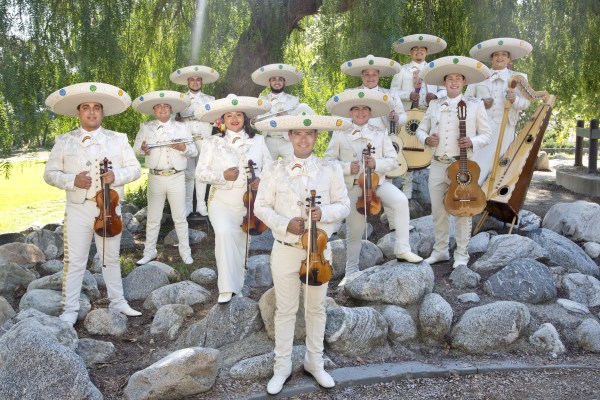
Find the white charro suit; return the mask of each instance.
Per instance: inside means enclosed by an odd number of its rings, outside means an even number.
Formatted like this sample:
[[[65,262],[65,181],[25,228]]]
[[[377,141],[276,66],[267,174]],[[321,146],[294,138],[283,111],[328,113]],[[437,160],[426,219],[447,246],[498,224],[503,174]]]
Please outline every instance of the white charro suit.
[[[198,152],[194,143],[187,143],[184,151],[175,150],[169,146],[157,147],[150,149],[150,154],[146,156],[146,165],[149,169],[147,194],[148,200],[148,208],[146,228],[146,239],[144,253],[144,257],[154,258],[157,252],[156,247],[164,207],[165,199],[168,200],[179,244],[178,249],[182,260],[192,255],[189,243],[188,226],[186,218],[186,197],[185,172],[190,158],[194,158]],[[143,142],[151,144],[176,140],[191,140],[191,135],[187,125],[181,122],[169,121],[162,123],[158,119],[141,124],[133,147],[136,153],[141,156],[145,155],[141,148]],[[171,175],[164,176],[160,175],[161,171],[178,171]]]
[[[507,69],[501,70],[492,70],[492,75],[487,79],[480,83],[468,86],[464,95],[474,96],[480,99],[493,98],[493,104],[487,111],[493,137],[489,144],[473,155],[472,160],[478,163],[481,169],[481,174],[479,180],[481,186],[491,171],[494,158],[498,142],[508,86],[508,82],[512,76],[517,75],[523,76],[527,78],[525,74]],[[510,107],[500,152],[500,156],[504,153],[515,138],[515,130],[518,120],[519,112],[527,108],[530,103],[522,94],[518,88],[515,88],[516,98]]]
[[[394,247],[394,254],[400,254],[411,251],[409,241],[409,211],[407,198],[397,187],[385,180],[385,173],[392,170],[398,166],[397,154],[389,137],[386,130],[373,126],[369,124],[361,126],[353,125],[351,129],[342,131],[334,131],[328,147],[324,155],[326,159],[339,161],[342,167],[351,205],[350,215],[346,218],[347,234],[347,247],[346,276],[359,271],[359,262],[362,239],[365,227],[365,216],[357,211],[356,203],[363,191],[355,182],[364,170],[362,166],[357,174],[351,174],[351,161],[361,161],[363,150],[367,149],[367,145],[371,144],[375,152],[372,156],[376,159],[375,171],[379,178],[379,184],[375,192],[386,210],[391,210],[390,214],[396,228],[396,235]]]
[[[398,90],[394,89],[389,89],[383,88],[379,86],[376,86],[370,90],[375,90],[383,93],[388,95],[391,106],[392,105],[393,109],[398,115],[398,120],[397,124],[403,124],[407,122],[407,115],[404,108],[401,100],[399,94]],[[390,124],[389,115],[379,117],[371,118],[368,123],[370,125],[386,130],[389,135]],[[353,89],[367,89],[362,85]]]
[[[457,111],[457,105],[460,100],[465,100],[467,106],[466,121],[466,136],[472,140],[473,148],[468,150],[468,156],[479,151],[490,142],[492,136],[485,108],[481,100],[460,95],[452,99],[446,97],[431,101],[427,111],[417,130],[417,138],[423,144],[427,137],[434,134],[439,135],[440,141],[438,147],[431,147],[431,151],[434,156],[430,167],[429,186],[432,208],[435,241],[432,254],[441,259],[448,259],[449,241],[449,219],[450,215],[446,210],[444,204],[444,196],[450,184],[447,171],[451,161],[443,162],[436,159],[440,157],[444,159],[451,158],[456,158],[461,154],[458,145],[459,133],[459,123]],[[467,264],[469,257],[467,249],[471,233],[471,217],[456,217],[456,238],[457,248],[454,255],[455,261]]]
[[[255,164],[255,175],[260,178],[263,167],[272,161],[270,154],[261,135],[256,134],[253,138],[249,138],[244,130],[238,133],[227,130],[224,135],[214,135],[204,142],[202,153],[199,158],[195,177],[202,182],[211,184],[211,188],[208,201],[208,210],[215,234],[215,255],[218,271],[218,283],[219,293],[241,293],[244,281],[244,262],[246,251],[246,234],[242,231],[241,226],[246,209],[243,203],[243,196],[247,189],[247,172],[248,161],[252,160]],[[223,172],[232,167],[238,167],[240,172],[236,181],[226,181]]]
[[[264,133],[266,144],[273,160],[277,160],[279,157],[286,158],[293,154],[293,148],[289,140],[287,131],[270,131]],[[282,112],[288,110],[293,110],[297,108],[299,104],[299,97],[282,92],[278,94],[272,93],[260,97],[263,101],[271,104],[270,110],[267,114]],[[256,117],[259,118],[266,114],[263,114]]]
[[[141,171],[139,164],[125,134],[106,130],[101,127],[95,131],[89,132],[80,128],[57,137],[45,168],[44,179],[49,184],[66,191],[66,204],[64,230],[65,253],[64,257],[62,305],[63,313],[77,313],[79,309],[79,298],[83,277],[86,268],[91,242],[94,237],[98,254],[104,254],[104,266],[102,271],[106,285],[111,308],[120,311],[128,307],[123,295],[119,254],[121,234],[105,239],[94,233],[94,219],[100,212],[95,201],[96,193],[103,187],[100,178],[100,163],[106,157],[112,164],[115,180],[110,186],[123,199],[124,194],[123,185],[139,178]],[[75,176],[84,171],[88,171],[93,182],[88,190],[75,187]],[[115,211],[120,215],[120,206]]]
[[[305,290],[299,278],[299,273],[302,261],[306,259],[307,253],[299,244],[301,237],[286,231],[290,220],[295,217],[303,217],[307,228],[306,200],[310,195],[310,190],[316,190],[322,213],[321,220],[317,222],[317,226],[331,236],[337,223],[348,215],[350,204],[341,169],[338,165],[312,155],[304,160],[293,156],[285,160],[276,161],[263,171],[263,179],[259,188],[255,205],[255,213],[272,231],[275,241],[271,255],[271,264],[276,300],[275,327],[275,358],[274,375],[289,376],[292,370],[291,356],[293,343],[296,314],[299,304],[300,290]],[[325,299],[328,283],[318,286],[306,286],[307,293],[306,324],[306,344],[307,350],[304,362],[308,369],[318,371],[323,369],[323,343],[326,320]],[[324,256],[331,262],[331,253],[328,246]]]

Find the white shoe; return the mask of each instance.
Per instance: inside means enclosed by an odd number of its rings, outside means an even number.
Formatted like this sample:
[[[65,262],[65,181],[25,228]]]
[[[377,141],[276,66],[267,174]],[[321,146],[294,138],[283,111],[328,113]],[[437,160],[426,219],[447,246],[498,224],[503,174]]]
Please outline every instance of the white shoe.
[[[321,387],[326,388],[332,388],[336,385],[334,381],[330,374],[323,369],[312,371],[305,366],[304,367],[304,373],[313,377]]]
[[[218,302],[220,304],[225,304],[231,301],[231,299],[233,294],[234,293],[230,292],[219,293]]]
[[[157,255],[156,254],[153,256],[146,255],[135,263],[138,265],[143,265],[148,263],[156,259]]]
[[[447,255],[443,255],[432,253],[432,255],[426,259],[424,261],[429,264],[434,264],[440,262],[447,261],[449,260],[449,256]]]
[[[183,258],[183,260],[184,264],[189,265],[193,264],[194,260],[193,259],[190,254],[190,256],[187,256]]]
[[[273,376],[269,381],[267,387],[267,393],[271,395],[275,395],[281,392],[285,383],[290,379],[291,375],[286,376],[282,375],[273,375]]]
[[[404,260],[410,263],[418,263],[424,260],[424,259],[416,254],[415,254],[410,251],[407,252],[395,255],[398,261]]]
[[[208,211],[207,206],[203,201],[202,203],[197,205],[197,210],[199,214],[203,216],[207,216],[208,215]]]
[[[127,316],[132,317],[140,316],[143,314],[142,313],[138,311],[133,309],[128,305],[123,308],[118,310],[121,313]]]
[[[78,315],[78,313],[74,312],[64,312],[66,313],[62,313],[59,317],[60,320],[65,322],[71,325],[72,326],[76,323]]]

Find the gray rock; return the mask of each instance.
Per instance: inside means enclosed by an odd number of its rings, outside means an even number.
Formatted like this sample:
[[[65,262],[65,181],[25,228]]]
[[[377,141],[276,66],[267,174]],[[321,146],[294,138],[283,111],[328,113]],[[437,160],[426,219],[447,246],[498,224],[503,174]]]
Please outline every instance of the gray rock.
[[[528,259],[513,260],[510,264],[490,277],[484,284],[484,291],[491,296],[502,299],[530,303],[539,303],[553,300],[557,297],[557,292],[552,275],[548,268],[544,265],[534,260]]]
[[[542,350],[547,351],[553,354],[557,355],[562,354],[566,351],[565,347],[560,339],[560,337],[554,326],[550,323],[544,323],[539,327],[537,331],[532,334],[529,338],[530,343]]]
[[[416,228],[410,231],[409,242],[412,251],[423,257],[427,256],[432,252],[434,240],[433,231],[433,221],[431,215],[411,220],[410,224]],[[394,246],[396,238],[395,231],[387,234],[378,241],[377,245],[386,257],[393,257],[394,253]],[[455,247],[454,232],[454,220],[451,218],[450,229],[450,248]]]
[[[63,399],[67,400],[92,399],[102,399],[102,393],[91,383],[84,361],[70,348],[64,346],[58,339],[55,331],[47,327],[35,318],[27,318],[11,327],[0,339],[0,357],[2,364],[0,371],[0,398],[7,399]],[[67,324],[60,322],[65,328]],[[76,338],[75,331],[70,327],[73,332]]]
[[[122,214],[128,213],[134,215],[139,211],[138,206],[137,208],[134,204],[128,203],[124,203],[123,205],[122,203],[121,210]]]
[[[61,292],[63,280],[62,281],[63,272],[61,271],[32,281],[27,287],[27,291],[38,289],[47,289]],[[82,291],[92,302],[99,298],[100,296],[96,280],[90,272],[90,271],[85,270],[82,285]]]
[[[468,254],[482,253],[486,252],[488,248],[492,235],[490,232],[480,232],[471,238],[468,245]]]
[[[274,360],[275,355],[274,352],[264,354],[245,359],[240,361],[231,367],[229,371],[230,375],[233,379],[242,379],[249,380],[270,378],[273,374]],[[306,347],[302,345],[292,347],[292,373],[296,373],[303,370],[303,363]]]
[[[140,224],[141,225],[145,227],[146,222],[147,218],[147,207],[145,207],[143,208],[134,214],[134,216],[136,219]]]
[[[102,273],[102,262],[98,254],[95,254],[92,259],[92,263],[90,267],[89,268],[90,271],[94,273]]]
[[[19,310],[24,310],[30,308],[35,309],[45,314],[52,316],[58,316],[62,313],[62,308],[61,304],[62,300],[62,293],[58,291],[47,289],[33,289],[24,294],[19,303]],[[78,320],[83,320],[90,311],[91,309],[91,304],[89,298],[84,293],[80,293],[79,302]]]
[[[209,268],[199,268],[193,272],[190,276],[190,280],[202,286],[205,285],[211,285],[217,281],[217,273],[213,270]]]
[[[494,232],[498,232],[502,230],[506,225],[504,222],[497,219],[492,216],[488,215],[488,216],[480,228],[481,232],[489,231]],[[472,218],[472,226],[476,226],[480,221],[482,214],[478,214]]]
[[[600,243],[600,205],[581,200],[570,203],[559,203],[552,206],[545,215],[541,226],[575,241],[591,241]]]
[[[0,246],[0,266],[12,263],[22,266],[32,266],[36,264],[45,262],[46,260],[43,253],[36,245],[28,243],[10,243]]]
[[[79,340],[76,352],[84,361],[87,366],[91,368],[94,364],[107,362],[111,358],[115,351],[115,346],[110,342],[103,341],[87,338],[83,338]]]
[[[164,286],[153,291],[143,304],[145,309],[155,310],[167,304],[186,304],[190,306],[197,304],[204,304],[210,300],[210,292],[201,286],[189,281],[184,281]]]
[[[208,391],[213,386],[219,370],[220,360],[219,350],[195,347],[178,350],[144,369],[133,374],[124,390],[124,396],[126,400],[157,399],[179,399]]]
[[[123,225],[129,232],[133,233],[137,233],[140,229],[140,224],[138,220],[136,219],[132,213],[125,212],[124,213],[122,209],[122,219]]]
[[[62,271],[64,267],[64,265],[63,261],[55,260],[50,260],[40,265],[40,270],[45,274],[54,274],[54,273]]]
[[[328,348],[335,352],[350,356],[358,356],[367,354],[377,347],[386,344],[388,324],[385,318],[381,314],[371,307],[358,307],[352,308],[337,306],[337,307],[327,307],[327,319],[325,331],[325,343]]]
[[[2,233],[4,234],[0,234],[0,246],[5,244],[12,243],[24,243],[26,238],[25,234],[19,233]]]
[[[84,321],[84,327],[90,334],[119,336],[125,333],[127,329],[127,323],[128,321],[126,316],[117,311],[108,309],[96,309],[89,312]]]
[[[578,346],[584,350],[590,351],[596,353],[600,353],[600,323],[594,319],[588,318],[582,322],[576,330],[575,334],[577,339]]]
[[[477,293],[472,292],[470,293],[465,293],[457,296],[458,300],[462,303],[468,303],[470,302],[475,303],[479,303],[480,302],[480,298],[477,294]]]
[[[341,239],[347,239],[347,227],[346,223],[343,223],[337,233],[338,237]],[[366,234],[367,239],[372,236],[373,230],[373,226],[369,223],[367,222],[366,226],[367,236]],[[363,233],[362,237],[364,241],[365,239],[364,231],[363,229]],[[386,214],[384,212],[382,215],[382,220]],[[387,223],[387,220],[386,222],[383,223]]]
[[[137,267],[132,271],[122,280],[125,299],[130,300],[144,300],[156,289],[169,285],[169,279],[167,273],[157,266],[153,264],[146,264]]]
[[[167,304],[158,309],[155,315],[149,332],[153,335],[164,335],[173,341],[176,338],[185,319],[193,314],[193,310],[189,305],[183,304]]]
[[[123,250],[135,250],[136,248],[136,243],[132,233],[126,229],[125,228],[122,232],[120,244],[120,249]]]
[[[589,307],[594,307],[600,305],[600,281],[592,276],[586,275],[579,273],[573,273],[565,276],[563,280],[563,285],[569,299],[585,305]]]
[[[450,275],[450,280],[453,286],[459,289],[475,288],[479,285],[481,280],[481,276],[477,273],[471,270],[465,265],[461,264],[456,269],[455,267]]]
[[[521,303],[509,301],[501,301],[472,308],[466,311],[452,330],[452,346],[471,354],[484,353],[501,349],[511,344],[525,334],[530,322],[530,313],[527,307]]]
[[[434,275],[431,266],[423,262],[415,264],[400,262],[394,260],[379,266],[372,267],[366,270],[360,275],[344,286],[346,293],[352,298],[361,300],[399,305],[404,306],[418,303],[424,295],[432,291],[434,283]]]
[[[539,229],[542,223],[542,219],[537,215],[532,212],[525,210],[521,210],[518,215],[519,226],[519,230],[523,232],[528,232]]]
[[[78,338],[77,333],[71,325],[66,323],[55,317],[50,316],[32,308],[21,311],[3,324],[0,330],[0,336],[11,330],[16,324],[29,319],[37,321],[40,324],[56,338],[61,345],[74,351],[78,345]]]
[[[253,287],[269,287],[273,285],[273,281],[270,266],[270,255],[256,255],[248,258],[248,268],[245,277],[244,286]]]
[[[271,251],[274,243],[274,238],[270,229],[268,229],[262,233],[262,234],[250,237],[250,251]]]
[[[385,307],[380,311],[387,322],[388,326],[388,339],[395,343],[400,343],[414,339],[417,335],[417,326],[410,313],[401,307],[390,305]]]
[[[103,289],[104,290],[106,289],[106,285],[103,274],[101,273],[94,273],[93,275],[99,289]]]
[[[8,263],[2,263],[0,260],[0,295],[10,300],[12,300],[16,289],[26,288],[28,284],[36,278],[34,274],[26,269],[12,262]],[[8,244],[1,247],[11,245]]]
[[[558,266],[550,266],[549,269],[552,275],[555,285],[557,289],[561,289],[563,286],[563,278],[567,271],[562,267]]]
[[[587,242],[585,243],[584,244],[584,250],[589,257],[593,258],[598,258],[600,255],[600,244],[595,242]]]
[[[200,243],[208,236],[205,232],[193,229],[188,229],[189,245],[195,245]],[[170,245],[174,246],[179,244],[178,239],[175,228],[168,233],[164,239],[163,243],[166,245]]]
[[[500,235],[496,236],[490,240],[489,248],[485,254],[479,258],[476,262],[471,265],[471,269],[477,272],[494,271],[509,264],[515,260],[526,258],[542,261],[548,260],[550,256],[542,247],[529,238],[510,234],[512,235]]]
[[[413,190],[412,201],[418,201],[422,206],[428,210],[432,209],[431,208],[431,200],[428,188],[429,168],[418,170],[413,172]]]
[[[571,300],[565,299],[559,299],[558,298],[557,303],[565,309],[573,313],[578,314],[585,315],[590,314],[590,309],[589,311],[588,307],[583,304]]]
[[[4,297],[0,296],[0,325],[1,325],[7,320],[11,318],[16,314],[13,308],[12,307]]]
[[[152,261],[145,265],[153,265],[158,267],[166,273],[169,279],[173,280],[178,279],[179,275],[179,274],[175,269],[168,265],[164,263],[155,260],[153,261]]]
[[[422,336],[429,342],[435,342],[444,341],[446,336],[450,330],[453,317],[453,311],[449,303],[437,293],[429,293],[424,298],[419,311],[419,323]]]
[[[535,160],[534,170],[539,171],[550,171],[550,167],[549,158],[547,152],[543,151],[540,151],[537,155],[536,162]]]
[[[551,259],[554,263],[563,267],[570,272],[580,272],[587,275],[600,276],[600,272],[599,268],[591,258],[578,246],[570,240],[556,233],[551,230],[542,228],[531,232],[527,235],[543,247],[549,252]]]
[[[330,240],[329,244],[332,255],[332,259],[331,264],[333,272],[332,279],[340,279],[345,275],[346,253],[345,240],[340,239]],[[360,261],[359,266],[360,268]]]
[[[44,254],[46,260],[50,260],[57,259],[63,256],[64,252],[64,247],[62,235],[57,234],[49,230],[43,229],[41,230],[35,231],[29,234],[26,239],[26,243],[31,243],[37,246]]]
[[[374,266],[383,261],[383,254],[379,247],[367,240],[361,240],[361,247],[359,259],[359,270],[363,270]],[[339,239],[330,242],[333,258],[333,262],[332,266],[333,270],[333,278],[336,279],[341,278],[345,275],[346,259],[346,240]]]

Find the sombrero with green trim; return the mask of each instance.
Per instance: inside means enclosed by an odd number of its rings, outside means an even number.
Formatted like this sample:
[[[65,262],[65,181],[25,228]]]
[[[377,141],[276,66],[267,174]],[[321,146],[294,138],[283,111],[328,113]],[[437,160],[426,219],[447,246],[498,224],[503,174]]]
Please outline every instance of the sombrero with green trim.
[[[368,55],[368,56],[361,58],[350,60],[344,63],[340,67],[341,71],[346,74],[359,77],[362,75],[362,71],[368,69],[374,69],[379,71],[380,77],[390,76],[394,75],[400,71],[401,65],[397,62],[388,58],[376,57],[372,55]]]
[[[131,98],[126,92],[119,88],[109,84],[97,82],[85,82],[68,86],[60,89],[48,96],[45,103],[54,113],[67,116],[78,116],[77,107],[81,104],[87,102],[94,102],[102,104],[103,108],[103,115],[106,116],[118,114],[126,110],[131,105]]]
[[[200,120],[206,122],[213,122],[227,112],[243,112],[250,118],[263,114],[270,110],[271,104],[270,102],[266,102],[259,98],[244,96],[238,96],[234,94],[230,94],[225,98],[223,98],[206,103],[199,107],[195,112],[195,117]]]
[[[183,85],[187,85],[187,79],[191,77],[202,77],[202,84],[209,84],[214,82],[219,79],[219,74],[216,70],[212,68],[207,66],[197,65],[192,65],[181,68],[171,73],[170,80],[174,83]]]
[[[447,46],[446,41],[439,37],[428,34],[415,34],[402,37],[393,43],[392,46],[393,50],[401,54],[410,55],[410,51],[414,46],[425,47],[428,49],[427,53],[428,55],[437,53],[443,51]]]
[[[289,115],[272,118],[258,122],[255,125],[258,130],[263,131],[288,131],[294,129],[314,129],[318,131],[325,131],[349,129],[351,125],[348,121],[338,117],[332,116],[324,116],[316,115],[310,107],[303,103],[295,109],[295,115]]]
[[[263,86],[269,86],[269,79],[273,77],[284,77],[286,86],[287,86],[296,84],[301,81],[303,75],[301,70],[289,64],[278,63],[276,64],[271,64],[260,67],[251,74],[251,79],[255,84]]]
[[[471,84],[481,82],[488,78],[492,74],[487,66],[478,60],[469,57],[459,56],[448,56],[439,58],[428,63],[426,67],[421,71],[420,76],[425,83],[432,85],[444,86],[444,76],[453,73],[458,73],[463,75],[466,79],[467,84]]]
[[[533,49],[531,44],[523,40],[512,38],[493,38],[477,44],[470,49],[470,56],[480,61],[490,61],[493,53],[499,51],[504,51],[509,52],[512,60],[515,60],[527,56]]]
[[[132,106],[135,110],[141,113],[152,115],[154,114],[153,107],[158,104],[170,104],[173,113],[177,113],[186,109],[189,105],[189,100],[186,101],[186,96],[182,93],[176,91],[166,90],[156,91],[144,94],[134,99]]]
[[[371,117],[374,118],[388,115],[393,109],[390,99],[388,95],[379,91],[370,89],[350,89],[334,96],[329,99],[326,104],[326,108],[332,115],[336,115],[344,117],[350,117],[350,109],[355,106],[367,106],[371,108]]]

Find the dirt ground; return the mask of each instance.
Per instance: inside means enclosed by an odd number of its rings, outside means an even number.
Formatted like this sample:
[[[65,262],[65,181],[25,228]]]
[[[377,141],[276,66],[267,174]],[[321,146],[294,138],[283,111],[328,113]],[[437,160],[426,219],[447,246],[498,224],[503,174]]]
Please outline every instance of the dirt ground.
[[[600,399],[600,371],[560,370],[537,372],[499,373],[442,379],[422,379],[340,389],[297,397],[299,399],[393,399],[400,398],[423,399],[429,398],[492,399],[552,398],[559,399]],[[116,348],[115,354],[108,363],[98,364],[90,369],[91,379],[107,399],[120,398],[129,378],[134,372],[143,369],[175,349],[171,341],[149,335],[153,316],[150,312],[145,312],[141,318],[130,318],[127,332],[121,337],[89,336],[81,324],[75,325],[80,338],[89,337],[113,342]],[[600,199],[578,195],[554,184],[554,171],[535,173],[523,208],[543,217],[552,205],[559,202],[570,202],[581,199],[600,204]],[[451,348],[447,345],[436,348],[417,346],[385,358],[386,363],[414,360],[435,363],[448,358],[463,361],[481,362],[486,357],[474,358],[452,353]],[[217,378],[217,382],[209,392],[193,397],[198,399],[237,398],[265,390],[266,381],[250,382]],[[203,267],[216,269],[214,259],[214,237],[210,235],[199,245],[193,247],[195,263],[190,269],[184,270],[181,279],[186,279],[193,270]],[[449,283],[451,263],[435,265],[435,291],[447,299],[455,299],[458,293]],[[579,353],[574,347],[567,344],[568,354],[553,362],[600,365],[600,358],[592,355]],[[516,360],[522,362],[548,362],[547,355],[525,354],[517,349],[511,353],[493,355],[496,360]],[[194,315],[188,319],[186,327],[193,322],[202,319],[217,300],[218,291],[215,283],[206,287],[214,295],[210,303],[194,307]],[[353,305],[351,299],[337,289],[337,281],[331,281],[328,294],[342,305]],[[177,263],[179,258],[175,248],[159,248],[159,259],[172,265]],[[334,360],[339,367],[383,362],[380,357],[371,359],[367,356],[356,360]],[[371,240],[375,242],[389,232],[387,226],[377,221],[372,222],[374,226],[374,234]],[[123,255],[134,262],[142,256],[144,233],[135,236],[139,244],[136,252]],[[457,320],[469,306],[450,300]],[[265,290],[253,290],[249,297],[257,301]],[[131,304],[138,309],[143,309],[141,301]],[[95,307],[107,307],[106,302],[96,302]],[[165,226],[162,235],[171,230],[172,226]],[[482,303],[492,300],[482,296]],[[591,310],[597,313],[600,308]]]

